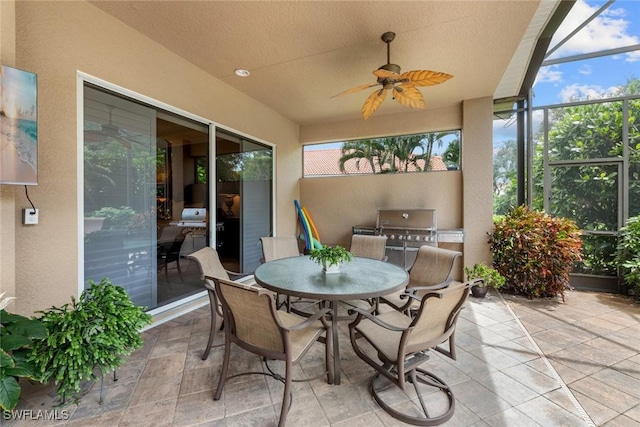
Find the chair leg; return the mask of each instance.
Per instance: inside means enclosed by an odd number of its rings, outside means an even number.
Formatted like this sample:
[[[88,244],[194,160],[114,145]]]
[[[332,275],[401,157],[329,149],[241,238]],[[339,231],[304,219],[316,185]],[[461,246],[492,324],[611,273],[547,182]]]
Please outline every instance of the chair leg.
[[[283,399],[278,427],[285,427],[286,420],[292,401],[292,396],[291,392],[292,384],[292,364],[290,360],[285,361],[285,371],[284,390]]]
[[[220,378],[216,392],[214,396],[214,400],[219,400],[222,394],[223,388],[224,387],[228,371],[230,359],[230,353],[231,341],[225,332],[225,348],[222,369],[220,374]]]
[[[179,276],[181,282],[184,282],[181,269],[179,255],[178,258],[176,260],[176,265]]]
[[[208,357],[213,344],[216,327],[217,312],[216,308],[217,304],[217,299],[212,290],[208,290],[210,303],[211,313],[211,322],[208,342],[205,350],[202,357],[202,360],[206,360]]]
[[[328,384],[333,384],[335,379],[334,363],[333,359],[334,355],[333,348],[333,343],[331,329],[327,329],[325,333],[326,334],[325,343],[325,360],[327,372],[327,376]]]

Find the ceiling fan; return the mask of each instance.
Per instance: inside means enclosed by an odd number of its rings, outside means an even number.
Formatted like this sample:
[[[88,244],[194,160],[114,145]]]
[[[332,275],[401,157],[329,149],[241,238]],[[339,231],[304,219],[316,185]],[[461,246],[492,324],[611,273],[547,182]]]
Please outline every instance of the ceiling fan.
[[[399,65],[390,63],[390,44],[394,39],[396,34],[393,32],[386,32],[380,37],[387,45],[387,64],[383,65],[372,73],[378,78],[376,83],[362,85],[348,90],[333,96],[334,97],[355,92],[379,85],[383,86],[371,94],[365,102],[362,108],[362,115],[365,120],[369,118],[378,108],[386,98],[387,92],[391,90],[393,93],[393,99],[405,106],[413,108],[424,109],[425,105],[423,97],[417,86],[430,86],[442,83],[453,77],[452,75],[446,73],[427,70],[415,70],[402,73]]]
[[[100,125],[100,130],[84,130],[84,137],[86,142],[96,142],[101,143],[108,142],[111,140],[115,140],[123,146],[127,148],[131,148],[133,143],[141,143],[135,140],[128,132],[113,123],[112,118],[113,107],[109,107],[109,122]]]

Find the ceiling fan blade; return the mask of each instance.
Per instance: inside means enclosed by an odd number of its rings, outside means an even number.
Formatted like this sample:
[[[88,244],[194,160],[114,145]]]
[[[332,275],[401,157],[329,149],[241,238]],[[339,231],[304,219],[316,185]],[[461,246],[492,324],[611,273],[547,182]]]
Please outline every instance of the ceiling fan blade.
[[[378,83],[375,83],[371,84],[364,84],[359,86],[337,94],[330,97],[332,98],[343,95],[348,94],[354,93],[368,88],[373,87],[378,85]]]
[[[425,109],[425,103],[422,95],[420,91],[412,84],[404,84],[393,87],[393,98],[399,103],[410,108]]]
[[[383,88],[372,93],[367,99],[364,104],[362,110],[362,114],[365,121],[373,114],[373,112],[377,110],[382,103],[386,97],[387,91]]]
[[[429,86],[439,84],[444,82],[452,78],[453,76],[446,73],[427,70],[414,70],[403,73],[398,80],[402,80],[409,79],[406,81],[415,86]]]
[[[397,80],[401,78],[401,75],[392,71],[386,70],[381,68],[376,70],[373,73],[376,77],[385,79],[390,79]]]

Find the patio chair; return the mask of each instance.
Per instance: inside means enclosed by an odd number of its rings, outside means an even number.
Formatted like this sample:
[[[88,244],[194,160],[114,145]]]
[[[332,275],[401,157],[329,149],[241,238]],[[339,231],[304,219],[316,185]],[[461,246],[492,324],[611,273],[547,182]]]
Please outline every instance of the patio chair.
[[[459,252],[427,245],[423,245],[419,249],[415,260],[409,272],[409,283],[405,290],[380,297],[378,302],[387,304],[399,311],[404,311],[408,312],[417,308],[418,304],[415,299],[407,298],[406,293],[408,291],[418,296],[424,295],[427,292],[448,287],[452,282],[450,276],[455,260],[463,254]]]
[[[216,290],[222,304],[225,322],[225,349],[222,369],[218,386],[213,399],[220,400],[226,380],[240,375],[259,374],[271,376],[284,383],[284,391],[278,426],[284,426],[292,400],[292,369],[308,351],[316,340],[325,341],[325,360],[326,370],[320,376],[327,374],[329,383],[333,383],[333,364],[329,362],[333,354],[331,335],[331,326],[324,318],[329,309],[320,310],[310,317],[306,318],[277,309],[273,298],[263,289],[221,279],[214,279]],[[228,377],[231,352],[231,343],[262,357],[266,364],[267,359],[285,361],[284,379],[267,365],[267,372],[244,372]]]
[[[295,236],[291,235],[292,236],[266,237],[261,237],[260,239],[262,248],[263,258],[261,258],[261,262],[268,262],[277,259],[301,255],[298,247],[298,243]]]
[[[278,259],[298,256],[302,255],[299,250],[297,239],[293,234],[289,236],[267,237],[260,237],[263,256],[260,261],[262,263],[272,261]],[[282,304],[280,301],[280,296],[276,294],[276,304],[278,308],[285,304],[287,311],[291,311],[292,305],[290,296],[286,296]]]
[[[181,232],[177,232],[174,236],[172,240],[166,240],[158,239],[160,240],[157,245],[157,258],[158,270],[164,270],[166,280],[169,284],[168,267],[170,263],[175,262],[181,283],[183,280],[180,262],[181,255],[180,254],[183,243],[185,240],[186,235]]]
[[[428,351],[435,350],[455,360],[455,331],[457,319],[469,293],[472,282],[457,284],[427,293],[420,297],[412,294],[408,297],[419,301],[419,306],[414,317],[393,309],[383,314],[374,315],[366,311],[355,309],[357,317],[349,326],[350,339],[355,353],[378,372],[371,379],[370,390],[376,402],[390,415],[406,423],[425,426],[442,424],[453,416],[455,409],[455,399],[450,387],[438,376],[420,367],[429,358]],[[406,395],[407,382],[412,384],[416,394]],[[404,405],[400,399],[406,399],[412,406]],[[375,350],[376,357],[364,341]],[[448,346],[441,346],[448,341]]]
[[[383,261],[387,261],[388,258],[385,254],[387,237],[383,236],[365,235],[353,234],[351,240],[350,251],[354,256],[374,259]]]
[[[196,261],[200,270],[201,278],[208,293],[211,313],[211,323],[209,337],[207,345],[201,360],[206,360],[210,352],[213,343],[216,326],[216,319],[218,315],[222,317],[222,311],[216,294],[214,282],[207,277],[213,277],[227,280],[231,279],[229,274],[240,277],[241,273],[226,270],[222,264],[216,250],[210,247],[205,247],[186,256],[186,258]],[[255,280],[251,279],[245,282],[249,285],[255,285]]]

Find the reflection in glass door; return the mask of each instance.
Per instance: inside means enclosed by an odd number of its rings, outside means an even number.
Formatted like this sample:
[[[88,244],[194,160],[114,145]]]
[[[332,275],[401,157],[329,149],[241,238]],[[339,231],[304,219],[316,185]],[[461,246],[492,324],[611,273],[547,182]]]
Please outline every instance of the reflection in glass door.
[[[154,309],[203,291],[203,287],[198,266],[186,257],[209,243],[209,126],[148,105],[144,105],[86,85],[84,101],[84,286],[90,280],[98,282],[107,276],[114,284],[123,286],[136,305]]]
[[[272,148],[227,131],[218,130],[216,134],[216,246],[222,262],[227,269],[247,274],[252,273],[259,264],[261,253],[259,238],[272,235],[272,209],[273,161]]]

